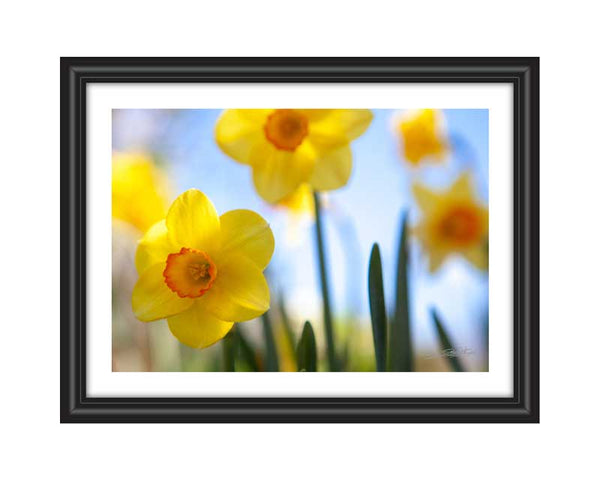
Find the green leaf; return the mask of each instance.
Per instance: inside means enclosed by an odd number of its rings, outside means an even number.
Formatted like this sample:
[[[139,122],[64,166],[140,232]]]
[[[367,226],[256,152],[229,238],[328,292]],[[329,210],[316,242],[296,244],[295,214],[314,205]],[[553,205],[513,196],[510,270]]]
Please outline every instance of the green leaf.
[[[266,371],[271,372],[279,371],[279,365],[276,345],[269,314],[270,313],[266,312],[262,315],[263,331],[266,351],[265,360],[265,367]]]
[[[315,372],[317,371],[317,352],[315,338],[313,329],[309,321],[306,321],[304,325],[301,337],[297,347],[298,371]]]
[[[390,371],[413,371],[413,358],[410,334],[409,301],[408,258],[408,249],[407,245],[408,229],[407,222],[408,212],[404,212],[402,217],[401,226],[401,232],[398,253],[396,279],[395,313],[390,326],[389,361],[389,367]]]
[[[377,371],[386,371],[387,324],[385,309],[384,289],[383,284],[381,259],[379,247],[376,242],[372,248],[369,265],[368,284],[369,300],[375,352]]]
[[[244,335],[240,325],[238,324],[235,328],[237,332],[238,342],[238,346],[239,350],[238,353],[240,358],[247,366],[250,370],[256,372],[260,370],[260,361],[255,349],[249,341]]]
[[[287,313],[284,300],[283,295],[279,295],[279,310],[281,319],[284,329],[285,335],[291,350],[294,360],[296,360],[295,356],[296,356],[295,348],[296,344],[296,337],[292,327],[291,322]]]
[[[325,255],[325,244],[320,203],[320,197],[318,192],[314,192],[315,220],[315,230],[318,253],[320,281],[322,294],[323,316],[325,331],[325,336],[327,347],[327,357],[330,371],[338,371],[337,365],[331,307]]]
[[[223,340],[224,367],[224,371],[229,372],[235,372],[235,354],[237,343],[237,337],[234,326],[226,336]]]
[[[456,349],[453,346],[452,342],[444,328],[440,319],[435,309],[431,308],[431,315],[435,325],[438,337],[439,346],[443,355],[449,363],[452,370],[456,372],[464,372],[465,370],[458,357]]]

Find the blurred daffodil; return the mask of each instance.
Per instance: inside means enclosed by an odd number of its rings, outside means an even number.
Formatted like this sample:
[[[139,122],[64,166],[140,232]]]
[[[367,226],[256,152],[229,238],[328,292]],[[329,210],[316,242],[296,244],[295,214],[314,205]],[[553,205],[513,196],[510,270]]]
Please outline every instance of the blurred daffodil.
[[[254,186],[259,195],[269,203],[277,203],[293,193],[301,184],[307,183],[317,191],[333,190],[344,186],[349,180],[352,169],[352,155],[349,143],[366,131],[372,119],[372,114],[369,110],[337,109],[324,110],[312,109],[301,110],[291,109],[235,109],[224,111],[217,123],[215,133],[217,143],[224,152],[235,160],[252,168]]]
[[[247,210],[234,210],[218,216],[212,203],[202,192],[192,189],[180,195],[171,206],[165,219],[154,224],[139,242],[136,254],[136,267],[140,276],[133,290],[132,301],[133,312],[140,321],[148,322],[166,318],[171,332],[183,343],[194,348],[208,347],[225,336],[234,323],[254,319],[269,309],[269,289],[263,273],[274,251],[274,238],[268,223],[257,213]]]
[[[148,155],[141,153],[121,153],[115,152],[113,156],[112,169],[112,214],[113,218],[129,223],[143,233],[157,221],[165,217],[168,204],[168,184],[166,175],[154,164]]]
[[[456,253],[462,255],[479,269],[486,270],[488,263],[487,249],[488,227],[488,209],[476,202],[475,196],[468,174],[463,174],[446,192],[436,192],[416,183],[413,188],[414,195],[423,215],[419,224],[414,228],[413,232],[427,251],[429,259],[429,269],[432,273],[439,268],[447,256]]]
[[[313,191],[309,184],[303,183],[293,192],[284,198],[275,205],[286,209],[293,215],[298,216],[307,215],[311,216],[314,215],[314,202]]]
[[[290,339],[280,324],[275,329],[275,334],[280,371],[285,372],[298,372],[295,356],[295,346],[291,343]]]
[[[398,124],[398,130],[402,138],[404,158],[413,166],[417,166],[423,161],[427,159],[442,160],[448,151],[447,143],[443,135],[441,125],[441,113],[431,109],[426,109],[412,112],[402,117]]]
[[[288,246],[295,247],[302,245],[308,232],[314,223],[315,207],[313,191],[312,187],[308,183],[303,183],[292,193],[273,206],[274,209],[286,212],[285,219],[285,234],[283,239]],[[326,194],[322,194],[322,209],[328,208],[328,200]]]

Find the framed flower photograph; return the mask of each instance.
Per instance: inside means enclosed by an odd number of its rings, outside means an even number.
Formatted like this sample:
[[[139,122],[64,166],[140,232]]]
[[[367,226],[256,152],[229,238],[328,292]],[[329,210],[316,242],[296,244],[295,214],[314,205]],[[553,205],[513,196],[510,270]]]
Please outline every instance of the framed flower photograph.
[[[61,63],[61,422],[539,422],[539,62],[538,58],[62,58]]]

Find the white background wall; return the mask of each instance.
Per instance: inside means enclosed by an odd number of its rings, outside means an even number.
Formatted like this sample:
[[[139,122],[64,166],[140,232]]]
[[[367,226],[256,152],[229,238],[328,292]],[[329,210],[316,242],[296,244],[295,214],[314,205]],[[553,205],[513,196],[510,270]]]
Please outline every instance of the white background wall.
[[[1,289],[0,376],[0,475],[4,478],[182,478],[325,478],[427,478],[523,478],[527,475],[562,478],[591,478],[597,474],[598,384],[599,307],[598,254],[599,118],[597,20],[589,2],[461,1],[411,2],[295,0],[290,2],[253,0],[236,2],[122,1],[76,2],[5,2],[0,21],[2,60],[0,99]],[[281,56],[542,56],[541,235],[542,404],[540,425],[243,425],[59,425],[59,58],[63,56],[252,56],[256,55]]]

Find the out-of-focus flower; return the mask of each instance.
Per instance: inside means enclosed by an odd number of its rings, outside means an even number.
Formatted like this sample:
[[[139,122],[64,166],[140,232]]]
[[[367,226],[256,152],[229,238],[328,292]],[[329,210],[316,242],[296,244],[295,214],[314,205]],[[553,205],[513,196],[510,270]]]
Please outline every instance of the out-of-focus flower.
[[[301,184],[307,183],[317,191],[333,190],[344,186],[349,180],[352,169],[352,155],[349,143],[366,131],[373,117],[370,110],[335,109],[327,110],[308,109],[304,110],[286,109],[235,109],[224,111],[216,124],[216,140],[221,149],[233,159],[252,168],[254,186],[259,195],[269,203],[277,203],[293,193]]]
[[[113,218],[124,221],[134,226],[142,233],[146,232],[155,222],[165,217],[168,204],[168,183],[166,174],[156,166],[148,155],[141,153],[122,153],[114,152],[112,166],[112,214]]]
[[[283,328],[279,324],[275,329],[275,333],[278,357],[279,359],[279,367],[281,372],[297,372],[297,365],[294,351],[295,347],[290,340]]]
[[[133,290],[132,301],[133,312],[139,320],[147,322],[166,318],[171,332],[183,343],[194,348],[205,348],[223,338],[236,322],[254,319],[269,309],[269,290],[263,271],[269,262],[274,250],[274,238],[268,223],[257,213],[247,210],[232,210],[218,217],[212,202],[201,192],[192,188],[180,195],[171,206],[165,219],[154,224],[139,242],[136,254],[136,267],[140,276]]]
[[[488,209],[476,202],[470,179],[468,174],[462,174],[449,189],[444,192],[435,192],[419,184],[413,186],[414,195],[423,215],[419,224],[414,228],[413,232],[427,251],[429,259],[429,269],[432,273],[439,268],[447,256],[456,253],[462,255],[479,269],[486,270],[488,263],[487,245],[488,231]]]
[[[432,159],[438,161],[442,160],[448,152],[448,146],[441,127],[441,113],[431,109],[425,109],[417,111],[411,112],[402,117],[398,124],[398,130],[402,139],[403,149],[403,153],[405,160],[414,166],[418,166],[421,162],[427,159]]]
[[[273,206],[276,210],[284,211],[288,214],[285,217],[285,234],[284,239],[286,244],[291,247],[296,247],[304,243],[307,232],[313,226],[315,210],[313,191],[309,184],[304,183],[290,195],[285,198]],[[321,195],[321,209],[325,210],[330,208],[329,200],[326,193]]]
[[[300,216],[305,215],[314,216],[314,198],[312,189],[308,183],[303,183],[292,193],[281,200],[276,205],[284,208],[294,215]]]

